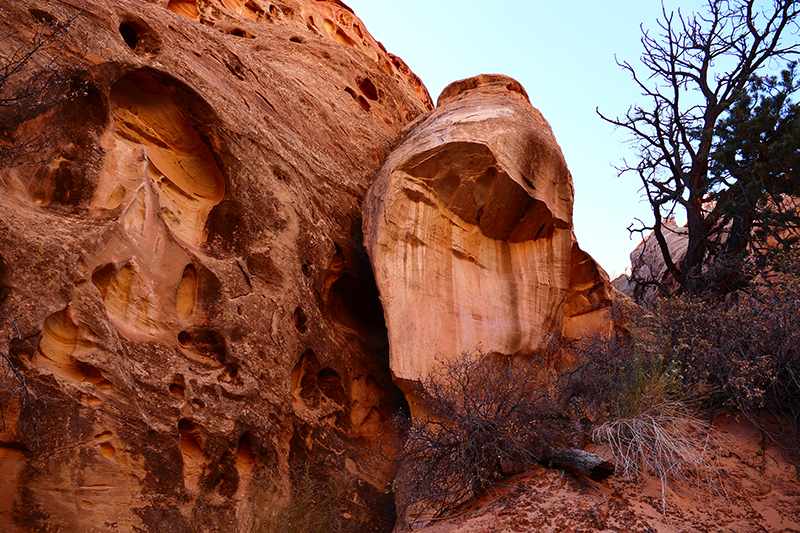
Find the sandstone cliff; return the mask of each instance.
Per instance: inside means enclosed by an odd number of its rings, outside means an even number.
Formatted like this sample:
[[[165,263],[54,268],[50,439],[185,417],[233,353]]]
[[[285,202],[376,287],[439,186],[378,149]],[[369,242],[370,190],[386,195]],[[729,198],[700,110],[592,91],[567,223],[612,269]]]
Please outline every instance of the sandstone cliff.
[[[232,530],[252,498],[254,479],[269,478],[285,484],[292,469],[362,471],[361,453],[403,401],[386,367],[386,332],[369,265],[361,247],[361,199],[401,128],[432,105],[424,87],[400,60],[386,53],[349,9],[338,1],[193,0],[49,2],[3,1],[1,58],[34,51],[19,73],[3,80],[3,98],[24,93],[38,71],[58,73],[38,95],[42,102],[23,101],[3,111],[2,143],[7,146],[33,145],[34,153],[19,152],[0,169],[0,314],[17,325],[4,321],[2,348],[33,385],[33,411],[15,420],[20,398],[14,398],[0,441],[0,531],[153,531]],[[364,519],[363,530],[388,527],[362,508],[391,506],[391,497],[383,494],[384,473],[370,472],[372,484],[353,482],[354,520]],[[15,382],[5,374],[3,407]]]
[[[343,516],[357,531],[385,531],[392,527],[392,499],[384,490],[393,466],[369,457],[375,446],[396,439],[389,419],[407,404],[395,383],[417,378],[440,351],[448,355],[477,346],[503,353],[525,353],[553,328],[573,335],[609,326],[602,308],[608,289],[605,273],[578,247],[571,233],[572,186],[565,162],[547,124],[515,81],[494,75],[459,82],[446,90],[435,113],[425,87],[400,59],[386,52],[345,4],[337,0],[115,0],[1,1],[0,59],[21,68],[1,74],[0,117],[0,314],[4,328],[0,348],[27,383],[6,372],[0,378],[4,424],[0,429],[0,531],[246,531],[298,475],[324,478],[339,471],[349,476]],[[376,267],[381,299],[362,243],[362,206],[368,216],[366,240]],[[378,178],[366,206],[361,205],[376,174]]]

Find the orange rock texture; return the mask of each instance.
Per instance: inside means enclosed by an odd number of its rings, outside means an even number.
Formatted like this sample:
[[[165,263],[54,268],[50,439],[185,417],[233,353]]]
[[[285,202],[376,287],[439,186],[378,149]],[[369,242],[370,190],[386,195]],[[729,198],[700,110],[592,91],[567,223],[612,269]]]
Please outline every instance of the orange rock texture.
[[[357,532],[388,531],[393,527],[392,464],[375,460],[375,446],[396,441],[391,417],[408,406],[396,383],[418,378],[435,355],[477,347],[509,354],[533,350],[551,328],[573,334],[609,326],[602,309],[608,288],[604,272],[576,245],[571,231],[572,187],[568,170],[549,127],[514,80],[493,76],[457,82],[445,91],[436,112],[424,86],[400,59],[386,52],[345,4],[337,0],[51,0],[0,0],[0,60],[21,68],[1,73],[0,138],[0,349],[27,382],[24,388],[5,362],[0,378],[4,423],[0,428],[0,531],[12,533],[31,531],[247,531],[297,477],[350,476],[342,515]],[[365,211],[370,263],[363,244],[362,207]]]
[[[521,84],[506,76],[484,75],[450,84],[440,96],[437,109],[411,126],[400,145],[388,156],[372,185],[365,204],[365,245],[372,261],[387,321],[392,372],[399,383],[420,381],[436,363],[479,348],[487,353],[524,356],[537,349],[548,332],[563,331],[574,336],[587,332],[608,330],[610,323],[603,306],[608,300],[609,280],[601,268],[578,247],[572,232],[573,185],[567,165],[548,123],[531,104]]]
[[[35,153],[20,153],[0,169],[0,315],[15,322],[3,321],[3,349],[34,386],[34,429],[26,415],[17,418],[18,399],[7,401],[15,383],[7,374],[2,380],[6,430],[0,436],[0,531],[233,531],[252,504],[256,478],[285,483],[293,469],[365,471],[361,457],[404,401],[388,371],[385,327],[369,264],[361,246],[361,200],[402,126],[433,106],[424,87],[400,60],[384,51],[345,4],[333,1],[187,1],[2,1],[2,59],[33,50],[37,39],[50,39],[4,82],[2,97],[22,93],[37,72],[58,72],[49,89],[69,95],[40,94],[45,103],[3,108],[2,143],[15,147],[37,138]],[[391,496],[383,493],[388,474],[371,474],[374,486],[353,481],[354,500],[391,513]],[[387,525],[368,516],[359,527],[385,530]]]

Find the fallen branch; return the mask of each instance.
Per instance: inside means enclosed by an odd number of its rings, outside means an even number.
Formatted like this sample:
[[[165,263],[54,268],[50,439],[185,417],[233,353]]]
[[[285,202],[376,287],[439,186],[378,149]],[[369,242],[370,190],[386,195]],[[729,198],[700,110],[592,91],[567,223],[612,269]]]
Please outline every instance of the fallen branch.
[[[584,476],[595,481],[601,481],[615,472],[615,464],[595,454],[578,449],[572,449],[550,450],[546,451],[540,460],[540,464],[552,468],[563,470],[577,476]]]

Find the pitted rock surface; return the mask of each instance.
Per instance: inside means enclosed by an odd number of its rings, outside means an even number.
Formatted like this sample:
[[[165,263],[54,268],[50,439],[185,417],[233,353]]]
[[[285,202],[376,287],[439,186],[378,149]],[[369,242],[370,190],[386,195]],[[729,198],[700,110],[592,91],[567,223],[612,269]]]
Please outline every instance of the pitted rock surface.
[[[47,1],[0,1],[0,56],[5,62],[45,41],[2,86],[4,98],[36,85],[36,72],[57,73],[36,101],[1,109],[0,142],[7,146],[33,146],[0,165],[0,310],[3,320],[2,349],[32,384],[35,412],[20,412],[19,398],[7,401],[16,383],[8,373],[1,376],[5,425],[0,435],[0,529],[4,531],[235,531],[253,527],[252,512],[300,471],[322,478],[340,470],[352,476],[350,520],[364,532],[391,528],[391,496],[383,493],[393,467],[363,460],[374,444],[393,438],[388,421],[404,401],[388,373],[386,329],[372,274],[361,244],[361,200],[402,127],[433,105],[423,85],[399,59],[387,53],[346,6],[338,1],[194,0]]]

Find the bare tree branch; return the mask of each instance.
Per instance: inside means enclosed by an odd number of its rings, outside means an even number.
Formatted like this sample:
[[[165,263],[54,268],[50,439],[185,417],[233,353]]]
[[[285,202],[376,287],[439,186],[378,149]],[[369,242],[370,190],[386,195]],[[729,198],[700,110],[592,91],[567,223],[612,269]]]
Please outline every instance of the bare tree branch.
[[[671,11],[662,3],[662,15],[657,22],[658,31],[654,34],[642,26],[640,67],[617,59],[617,64],[630,74],[644,98],[643,103],[632,105],[622,117],[611,118],[598,111],[600,117],[629,134],[639,160],[634,166],[626,163],[619,169],[620,174],[634,172],[640,177],[644,194],[650,204],[654,219],[652,227],[667,269],[684,291],[695,291],[695,282],[707,258],[718,250],[720,234],[715,228],[720,219],[717,213],[703,207],[713,184],[709,174],[717,124],[756,73],[774,59],[786,60],[800,53],[800,43],[789,34],[798,31],[799,0],[775,0],[759,3],[754,0],[707,0],[702,12],[689,15]],[[689,241],[686,255],[680,262],[671,255],[663,235],[664,214],[672,212],[679,205],[686,213]],[[723,186],[725,182],[717,181],[716,186]]]

